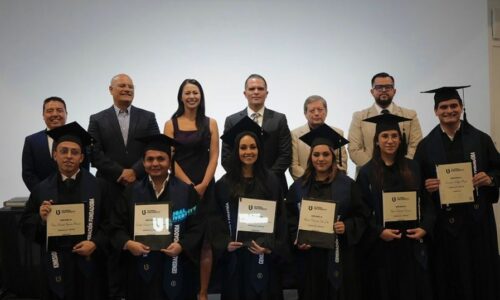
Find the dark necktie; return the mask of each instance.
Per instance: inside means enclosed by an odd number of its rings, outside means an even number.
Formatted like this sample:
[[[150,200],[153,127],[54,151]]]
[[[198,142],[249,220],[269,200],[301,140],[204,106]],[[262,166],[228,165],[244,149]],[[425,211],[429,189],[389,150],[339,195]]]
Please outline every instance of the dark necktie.
[[[75,179],[70,178],[66,178],[68,179],[64,180],[64,183],[67,188],[70,189],[75,185]]]
[[[381,114],[389,114],[389,111],[386,109],[382,109],[381,112]]]

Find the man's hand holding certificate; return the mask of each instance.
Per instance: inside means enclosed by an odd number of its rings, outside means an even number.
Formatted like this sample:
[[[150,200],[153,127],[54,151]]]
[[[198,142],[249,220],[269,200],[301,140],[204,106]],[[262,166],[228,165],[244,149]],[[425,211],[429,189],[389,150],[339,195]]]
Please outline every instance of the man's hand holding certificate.
[[[151,204],[136,204],[134,212],[134,240],[150,247],[150,250],[159,250],[167,247],[170,243],[169,239],[170,233],[169,229],[170,225],[169,205],[166,203],[157,203]]]

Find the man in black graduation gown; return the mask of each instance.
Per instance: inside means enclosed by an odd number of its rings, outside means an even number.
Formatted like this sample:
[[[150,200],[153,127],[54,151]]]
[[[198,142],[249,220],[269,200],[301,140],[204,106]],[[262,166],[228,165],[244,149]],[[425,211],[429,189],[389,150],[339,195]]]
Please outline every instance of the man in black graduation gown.
[[[58,170],[35,187],[30,196],[20,222],[21,230],[25,237],[40,244],[42,251],[42,299],[105,299],[105,277],[102,268],[104,255],[103,251],[108,241],[104,231],[105,226],[102,220],[102,204],[103,196],[106,192],[104,188],[100,186],[96,178],[86,170],[80,166],[84,159],[84,148],[91,143],[91,137],[78,123],[74,122],[52,130],[47,133],[54,139],[53,156],[58,166]],[[60,209],[57,204],[75,204],[82,203],[84,212],[84,235],[77,235],[57,237],[46,237],[48,214],[59,214]]]
[[[500,280],[498,269],[498,249],[496,227],[492,204],[498,201],[500,176],[500,157],[490,137],[468,123],[465,116],[463,122],[460,118],[464,108],[462,100],[457,90],[467,87],[444,87],[426,92],[435,94],[435,102],[434,111],[440,122],[421,142],[417,148],[415,158],[420,165],[426,189],[434,198],[436,204],[440,203],[439,192],[440,182],[436,174],[436,165],[452,163],[471,162],[473,174],[474,202],[450,205],[439,205],[435,229],[435,236],[431,254],[436,295],[438,299],[468,299],[496,300],[500,299],[499,286]]]
[[[125,252],[127,275],[127,285],[126,298],[129,300],[196,299],[197,286],[196,265],[201,244],[202,230],[196,210],[197,193],[193,187],[168,174],[171,164],[171,147],[175,143],[173,139],[161,134],[137,139],[145,143],[145,151],[143,159],[143,163],[147,176],[143,179],[126,188],[122,198],[118,200],[111,215],[110,236],[113,246],[117,249]],[[169,204],[169,227],[170,234],[163,243],[156,247],[144,240],[140,241],[134,236],[134,216],[136,204],[145,204],[148,203]]]

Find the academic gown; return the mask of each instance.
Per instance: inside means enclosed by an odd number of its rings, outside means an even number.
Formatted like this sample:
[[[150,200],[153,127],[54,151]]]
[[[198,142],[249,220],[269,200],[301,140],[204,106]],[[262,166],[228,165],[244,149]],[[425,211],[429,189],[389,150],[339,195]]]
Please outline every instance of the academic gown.
[[[474,174],[482,171],[494,177],[495,186],[483,186],[474,191],[474,203],[451,205],[447,207],[440,207],[439,192],[431,193],[436,205],[437,216],[434,242],[431,249],[434,276],[433,281],[438,299],[462,299],[467,300],[478,299],[485,300],[500,299],[500,277],[498,273],[498,249],[495,219],[492,204],[498,202],[500,175],[500,156],[489,136],[463,121],[452,142],[438,125],[424,138],[417,148],[415,158],[421,166],[423,180],[436,177],[436,165],[442,164],[473,161]]]
[[[216,184],[215,193],[216,197],[219,225],[214,224],[218,229],[218,234],[214,236],[214,252],[215,260],[222,270],[223,276],[221,286],[221,300],[278,300],[283,298],[281,279],[281,268],[284,262],[288,260],[289,254],[286,242],[286,217],[279,182],[272,172],[268,172],[265,182],[267,189],[258,186],[253,179],[246,180],[244,192],[241,197],[271,200],[276,202],[276,212],[273,236],[260,237],[255,240],[257,244],[271,250],[272,254],[254,255],[244,246],[232,252],[227,251],[228,242],[236,240],[236,232],[238,205],[239,197],[230,196],[230,188],[226,174]]]
[[[417,164],[409,159],[405,159],[415,182],[411,185],[407,185],[404,181],[397,164],[390,166],[383,166],[383,173],[376,176],[383,176],[383,188],[377,181],[373,170],[375,161],[370,161],[360,169],[357,181],[361,188],[365,203],[370,207],[373,216],[370,221],[369,227],[365,235],[363,244],[364,252],[363,264],[367,272],[364,280],[367,287],[365,297],[372,299],[397,300],[401,299],[410,300],[415,299],[427,300],[432,299],[432,290],[430,284],[430,274],[428,266],[428,257],[427,240],[431,237],[435,219],[435,213],[433,207],[428,198],[422,197],[421,193],[417,192],[420,214],[418,222],[407,224],[395,223],[383,225],[383,213],[382,196],[383,192],[415,190],[419,191],[420,184],[420,175]],[[380,238],[380,235],[385,228],[392,229],[399,229],[402,234],[401,239],[397,239],[387,242]],[[426,231],[426,236],[420,240],[409,239],[405,235],[405,229],[420,227]]]
[[[169,178],[164,190],[158,199],[152,185],[147,177],[124,190],[123,198],[119,199],[112,213],[110,228],[111,242],[116,249],[122,250],[127,240],[133,240],[134,233],[134,208],[136,203],[149,203],[156,202],[169,203],[172,223],[170,230],[172,236],[178,232],[179,243],[183,247],[180,255],[174,258],[158,251],[152,251],[146,256],[133,256],[129,251],[125,251],[127,275],[127,300],[175,300],[196,299],[198,277],[196,270],[201,244],[202,230],[196,210],[197,193],[192,187],[174,177]]]
[[[87,299],[104,299],[106,295],[106,286],[104,264],[105,250],[108,246],[109,241],[105,233],[107,224],[102,220],[104,196],[107,192],[105,186],[100,184],[94,176],[84,169],[80,169],[75,181],[69,188],[62,182],[61,175],[57,172],[47,178],[38,184],[30,195],[20,222],[21,230],[25,237],[41,245],[42,279],[41,285],[42,299],[57,299],[74,300]],[[53,200],[54,204],[84,203],[85,217],[85,236],[51,238],[49,242],[50,248],[46,251],[46,224],[42,220],[39,214],[39,209],[43,200]],[[96,249],[88,258],[72,253],[72,247],[83,240],[92,240],[96,245]]]
[[[289,234],[293,244],[297,236],[300,211],[300,205],[303,198],[328,200],[336,202],[336,214],[345,225],[345,233],[337,236],[340,252],[337,248],[333,250],[313,247],[306,251],[296,250],[297,266],[299,277],[298,286],[299,298],[304,300],[313,299],[339,299],[352,300],[361,299],[361,283],[358,252],[357,246],[366,228],[366,222],[370,213],[367,206],[362,202],[360,190],[353,180],[342,173],[338,173],[333,183],[327,183],[314,181],[305,185],[301,177],[293,183],[288,193],[286,203]],[[335,260],[338,254],[338,262]]]

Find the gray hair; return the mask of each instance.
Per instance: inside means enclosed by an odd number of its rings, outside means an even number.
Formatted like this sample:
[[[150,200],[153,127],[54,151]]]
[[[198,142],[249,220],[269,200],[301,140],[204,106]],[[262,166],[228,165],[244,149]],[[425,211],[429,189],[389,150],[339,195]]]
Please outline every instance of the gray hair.
[[[318,95],[312,95],[307,98],[304,103],[304,114],[307,113],[307,106],[312,103],[317,101],[321,101],[326,111],[328,111],[327,104],[326,100],[322,97]]]

